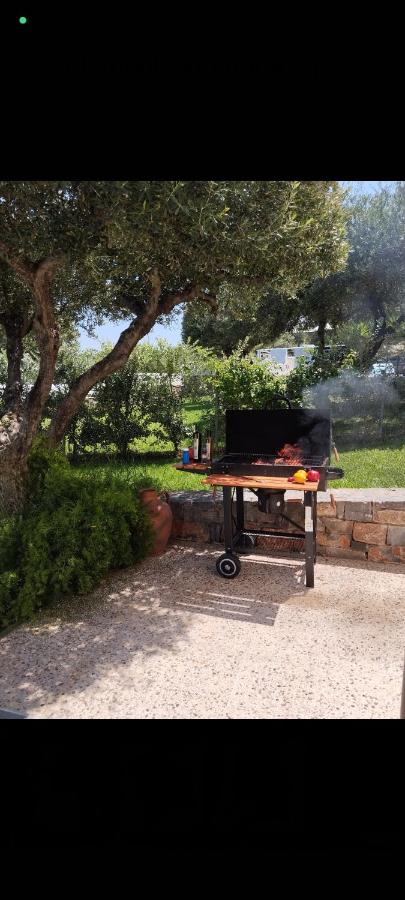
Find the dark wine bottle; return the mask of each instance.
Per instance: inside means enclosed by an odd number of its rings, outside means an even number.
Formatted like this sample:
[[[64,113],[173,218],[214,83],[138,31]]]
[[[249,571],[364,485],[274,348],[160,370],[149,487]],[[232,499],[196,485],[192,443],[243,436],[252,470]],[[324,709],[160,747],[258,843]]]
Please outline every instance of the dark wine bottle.
[[[202,448],[201,443],[201,434],[196,428],[193,434],[193,456],[195,462],[201,462],[201,452]]]

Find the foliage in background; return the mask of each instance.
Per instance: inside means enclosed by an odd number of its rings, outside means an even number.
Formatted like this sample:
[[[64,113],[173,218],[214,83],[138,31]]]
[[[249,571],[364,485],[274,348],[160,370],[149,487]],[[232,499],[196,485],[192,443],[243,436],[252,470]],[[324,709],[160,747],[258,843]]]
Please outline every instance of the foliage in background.
[[[80,438],[82,447],[89,445],[99,445],[107,448],[114,444],[120,456],[124,457],[128,454],[129,444],[137,438],[145,436],[148,432],[148,408],[144,401],[146,396],[146,386],[142,381],[132,356],[125,367],[111,375],[104,381],[97,384],[87,402],[87,417],[81,429]]]
[[[227,356],[232,354],[238,344],[243,344],[245,354],[260,346],[274,346],[281,334],[291,331],[301,320],[301,308],[296,296],[283,295],[268,291],[261,297],[240,295],[240,301],[237,305],[232,289],[224,288],[221,293],[221,305],[215,318],[200,303],[186,309],[183,317],[182,330],[183,340],[197,341],[204,347],[213,349],[219,356],[223,353]],[[295,342],[289,333],[288,344]]]
[[[211,429],[217,442],[224,438],[224,413],[227,408],[261,408],[283,406],[282,395],[287,395],[295,406],[309,401],[306,396],[311,386],[328,382],[338,376],[341,371],[352,370],[356,354],[337,349],[328,353],[317,350],[310,361],[302,359],[290,374],[282,375],[251,353],[246,354],[243,342],[226,358],[190,342],[173,347],[161,339],[155,345],[141,344],[131,356],[126,367],[99,384],[83,406],[71,429],[73,448],[81,452],[119,449],[121,457],[134,450],[134,440],[146,435],[157,449],[172,445],[176,453],[182,441],[189,443],[195,425],[203,432]],[[65,372],[70,373],[80,362],[80,354],[74,351],[70,367],[66,350],[64,356]],[[184,412],[190,403],[195,405],[196,415],[191,417]],[[57,371],[60,382],[65,376],[62,367]],[[67,384],[59,389],[69,390]],[[88,350],[84,356],[88,362]]]
[[[345,344],[347,349],[355,351],[358,368],[366,370],[392,337],[405,338],[405,182],[397,182],[393,190],[382,189],[372,196],[346,196],[347,232],[349,251],[346,266],[325,275],[319,274],[308,284],[296,292],[279,294],[272,291],[245,301],[239,292],[239,304],[235,299],[232,289],[227,286],[222,290],[222,303],[218,318],[218,329],[207,311],[194,306],[186,310],[183,323],[183,337],[199,340],[202,345],[213,348],[217,352],[232,353],[239,340],[244,340],[246,352],[260,346],[275,346],[283,332],[285,346],[295,343],[293,329],[317,329],[316,342],[322,350],[326,343]],[[326,325],[332,326],[332,332],[327,332]]]
[[[162,442],[171,445],[176,452],[182,440],[190,438],[192,429],[184,416],[184,404],[189,399],[198,400],[207,394],[207,376],[214,371],[212,353],[192,344],[172,346],[166,340],[159,340],[153,345],[141,343],[131,355],[124,369],[111,375],[95,387],[69,425],[67,432],[67,448],[72,450],[74,459],[87,450],[117,452],[124,458],[139,439],[146,438],[151,446],[161,447]],[[63,345],[55,375],[56,385],[49,398],[43,421],[43,430],[46,430],[53,409],[68,392],[71,384],[80,371],[104,356],[113,345],[104,344],[99,351],[90,350],[80,351],[78,344]]]
[[[319,279],[299,294],[303,317],[309,325],[319,325],[319,344],[324,345],[326,321],[334,327],[334,343],[344,342],[349,349],[356,350],[358,368],[367,370],[383,346],[387,338],[396,334],[402,334],[405,322],[405,182],[397,182],[394,190],[382,189],[373,196],[356,196],[348,202],[349,216],[347,230],[349,253],[346,267],[342,272]]]
[[[0,526],[0,628],[30,618],[34,613],[61,596],[73,593],[86,593],[98,584],[109,568],[116,568],[134,564],[146,555],[152,540],[149,520],[138,500],[136,489],[111,476],[100,478],[93,472],[91,478],[83,479],[67,462],[63,455],[49,450],[38,444],[31,453],[29,467],[29,497],[20,515],[3,519]]]
[[[215,442],[220,445],[224,442],[225,410],[233,408],[264,408],[285,405],[281,395],[285,393],[286,380],[252,354],[245,355],[245,348],[242,342],[229,356],[212,357],[210,361],[211,370],[205,378],[206,403],[204,413],[197,419],[196,426],[203,432],[211,430]]]
[[[342,350],[334,353],[326,353],[323,349],[318,347],[314,351],[311,359],[299,358],[295,367],[286,378],[286,392],[289,398],[295,406],[303,405],[305,393],[311,387],[316,384],[323,383],[336,378],[345,370],[353,371],[355,356],[355,352]]]
[[[121,458],[150,450],[164,454],[190,443],[195,425],[204,433],[210,429],[217,443],[224,439],[224,411],[231,407],[253,408],[284,405],[280,394],[287,394],[293,405],[328,406],[336,423],[336,434],[345,444],[355,432],[362,441],[368,431],[376,438],[384,433],[391,434],[400,424],[404,411],[403,400],[400,396],[401,378],[397,379],[397,385],[391,392],[387,380],[375,378],[365,379],[356,369],[356,352],[335,345],[328,350],[316,349],[312,359],[301,359],[289,375],[278,374],[276,365],[270,367],[251,353],[246,355],[243,343],[227,358],[190,342],[174,346],[161,339],[155,345],[141,344],[131,356],[126,367],[97,386],[82,407],[70,430],[70,446],[73,450],[73,458],[78,459],[85,453],[107,453],[112,461],[116,452]],[[66,347],[63,352],[64,366],[58,368],[59,390],[68,391],[69,383],[63,384],[63,379],[80,367],[80,353],[73,348],[71,361]],[[83,354],[86,363],[92,353],[94,358],[106,352],[104,346],[99,352],[87,351]]]
[[[250,408],[254,409],[271,408],[277,399],[277,395],[285,391],[285,376],[276,375],[271,368],[251,355],[247,357],[243,355],[243,347],[239,347],[229,357],[217,360],[215,375],[209,380],[219,403],[220,411],[229,408]]]

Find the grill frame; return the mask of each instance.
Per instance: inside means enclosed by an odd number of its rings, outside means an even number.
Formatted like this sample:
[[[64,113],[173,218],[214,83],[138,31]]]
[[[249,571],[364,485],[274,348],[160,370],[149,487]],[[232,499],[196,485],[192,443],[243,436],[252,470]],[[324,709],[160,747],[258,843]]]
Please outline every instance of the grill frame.
[[[258,475],[289,478],[299,468],[316,470],[319,474],[319,490],[326,490],[331,452],[332,438],[330,414],[327,410],[313,409],[286,409],[280,410],[226,410],[226,442],[225,453],[212,461],[212,474],[222,474],[251,476]],[[303,457],[299,463],[275,463],[281,449],[288,442],[304,447],[313,446],[321,450],[321,454],[312,453]],[[258,447],[258,443],[263,444],[267,434],[273,452],[265,452],[269,448]],[[255,458],[265,458],[269,459],[263,463],[254,462]],[[239,447],[248,448],[243,450]]]

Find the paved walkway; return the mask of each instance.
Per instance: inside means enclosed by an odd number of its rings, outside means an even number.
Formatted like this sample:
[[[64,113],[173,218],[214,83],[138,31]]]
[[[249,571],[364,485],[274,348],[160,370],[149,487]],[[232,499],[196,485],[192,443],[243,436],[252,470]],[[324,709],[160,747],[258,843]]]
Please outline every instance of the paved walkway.
[[[227,581],[217,576],[214,563],[219,551],[205,545],[177,544],[161,558],[149,559],[134,569],[113,573],[90,598],[75,598],[44,614],[37,624],[20,628],[0,638],[0,707],[41,718],[399,718],[405,633],[405,566],[368,564],[343,560],[318,560],[314,590],[305,589],[302,557],[268,557],[261,553],[242,557],[242,570],[238,579]]]

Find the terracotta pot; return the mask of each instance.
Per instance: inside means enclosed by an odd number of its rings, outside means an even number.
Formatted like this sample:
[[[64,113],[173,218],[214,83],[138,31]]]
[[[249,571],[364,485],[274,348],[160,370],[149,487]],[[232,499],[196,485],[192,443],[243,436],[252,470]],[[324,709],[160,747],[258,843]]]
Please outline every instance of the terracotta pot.
[[[151,551],[149,555],[154,556],[160,556],[165,552],[166,546],[171,532],[173,516],[171,509],[168,503],[160,498],[156,490],[152,489],[144,489],[139,492],[140,501],[149,515],[155,535],[154,543]]]

